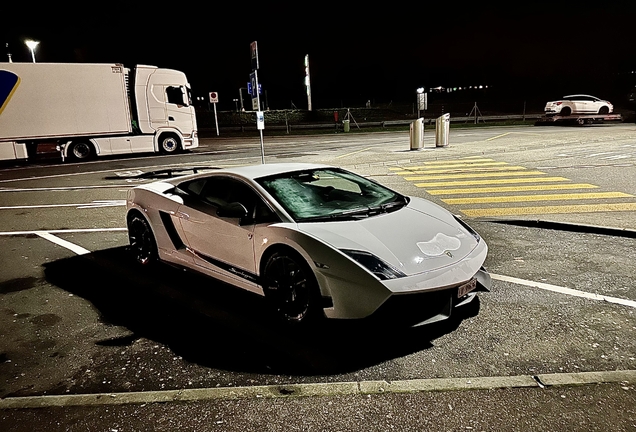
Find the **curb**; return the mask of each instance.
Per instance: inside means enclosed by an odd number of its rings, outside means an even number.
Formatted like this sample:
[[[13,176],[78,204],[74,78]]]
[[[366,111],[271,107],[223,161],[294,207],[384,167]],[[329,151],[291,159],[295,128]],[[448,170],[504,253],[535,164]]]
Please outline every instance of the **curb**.
[[[504,388],[544,388],[552,386],[568,386],[607,383],[636,383],[636,370],[546,374],[533,376],[516,376],[398,380],[390,382],[384,381],[343,382],[239,387],[191,389],[142,392],[14,397],[0,399],[0,409],[24,409],[81,406],[95,406],[177,402],[216,400],[228,400],[262,398],[266,399],[308,397],[387,394],[444,391],[486,390]]]

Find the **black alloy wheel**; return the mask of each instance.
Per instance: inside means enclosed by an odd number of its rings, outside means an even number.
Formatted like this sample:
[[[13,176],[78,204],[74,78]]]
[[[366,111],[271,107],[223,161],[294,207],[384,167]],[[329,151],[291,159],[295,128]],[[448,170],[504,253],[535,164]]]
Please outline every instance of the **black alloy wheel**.
[[[302,259],[291,254],[277,252],[268,259],[264,269],[264,288],[266,297],[277,315],[284,323],[295,325],[305,324],[317,320],[321,313],[318,309],[318,301],[317,297],[318,289],[314,276]]]
[[[148,265],[155,262],[158,256],[156,242],[148,222],[142,216],[136,215],[129,219],[128,226],[128,232],[130,245],[130,249],[133,254],[136,261],[143,265]]]

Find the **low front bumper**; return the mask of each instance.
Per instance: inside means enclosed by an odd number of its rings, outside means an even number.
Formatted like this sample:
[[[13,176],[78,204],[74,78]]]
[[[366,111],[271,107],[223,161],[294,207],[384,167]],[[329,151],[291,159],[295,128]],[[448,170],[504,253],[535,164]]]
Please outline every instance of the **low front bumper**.
[[[450,318],[453,308],[469,304],[475,299],[477,291],[489,291],[491,287],[491,277],[483,267],[475,276],[477,280],[477,286],[475,290],[458,298],[458,287],[436,291],[395,295],[391,296],[380,306],[376,312],[366,319],[370,322],[410,327],[416,327],[429,324]]]

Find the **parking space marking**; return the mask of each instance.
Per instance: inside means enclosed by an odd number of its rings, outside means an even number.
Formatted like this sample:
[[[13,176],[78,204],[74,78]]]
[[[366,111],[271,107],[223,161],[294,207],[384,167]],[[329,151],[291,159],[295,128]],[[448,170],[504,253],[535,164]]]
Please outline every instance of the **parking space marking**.
[[[353,152],[338,156],[335,159],[343,158],[349,156],[356,154],[372,149],[372,147],[370,147],[357,151]]]
[[[491,274],[492,279],[541,289],[568,295],[589,299],[611,303],[618,304],[629,307],[636,308],[636,301],[590,293],[574,289],[538,282],[521,279],[503,275]]]
[[[46,230],[47,233],[53,234],[76,233],[88,233],[111,232],[123,232],[127,231],[127,228],[88,228],[86,229],[60,229]],[[0,236],[14,236],[35,235],[39,232],[45,232],[41,230],[31,230],[29,231],[16,231],[0,232]]]
[[[631,307],[636,308],[636,301],[601,295],[564,287],[557,286],[540,282],[526,280],[503,275],[491,274],[493,279],[537,288],[574,296],[595,300],[599,300]],[[9,232],[0,232],[0,236],[5,235],[23,235],[34,234],[70,250],[79,255],[91,253],[92,252],[80,246],[62,239],[52,234],[57,233],[100,232],[114,232],[112,231],[122,232],[127,231],[127,228],[107,228],[105,229],[63,230],[37,231]]]
[[[127,189],[135,186],[131,184],[123,184],[121,185],[104,185],[82,186],[53,187],[22,188],[8,188],[0,187],[0,193],[9,192],[30,192],[53,191],[66,191],[87,190],[94,189],[117,188],[123,188]]]
[[[45,231],[36,231],[35,234],[58,245],[70,250],[78,255],[83,255],[92,252],[80,246],[62,239]]]
[[[51,208],[74,207],[79,209],[96,208],[122,206],[126,206],[126,200],[97,200],[90,203],[60,204],[27,205],[9,206],[0,206],[0,210],[21,209]]]

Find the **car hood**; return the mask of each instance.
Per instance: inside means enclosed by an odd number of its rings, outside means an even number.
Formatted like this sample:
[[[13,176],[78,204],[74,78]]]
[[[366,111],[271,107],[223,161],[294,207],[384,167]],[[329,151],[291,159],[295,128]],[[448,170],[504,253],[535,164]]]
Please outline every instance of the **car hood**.
[[[409,276],[455,264],[467,256],[477,245],[477,239],[465,230],[449,213],[433,205],[429,211],[409,205],[395,212],[373,216],[363,220],[305,223],[298,223],[298,229],[320,239],[338,249],[348,249],[366,251],[371,253],[397,268]]]

